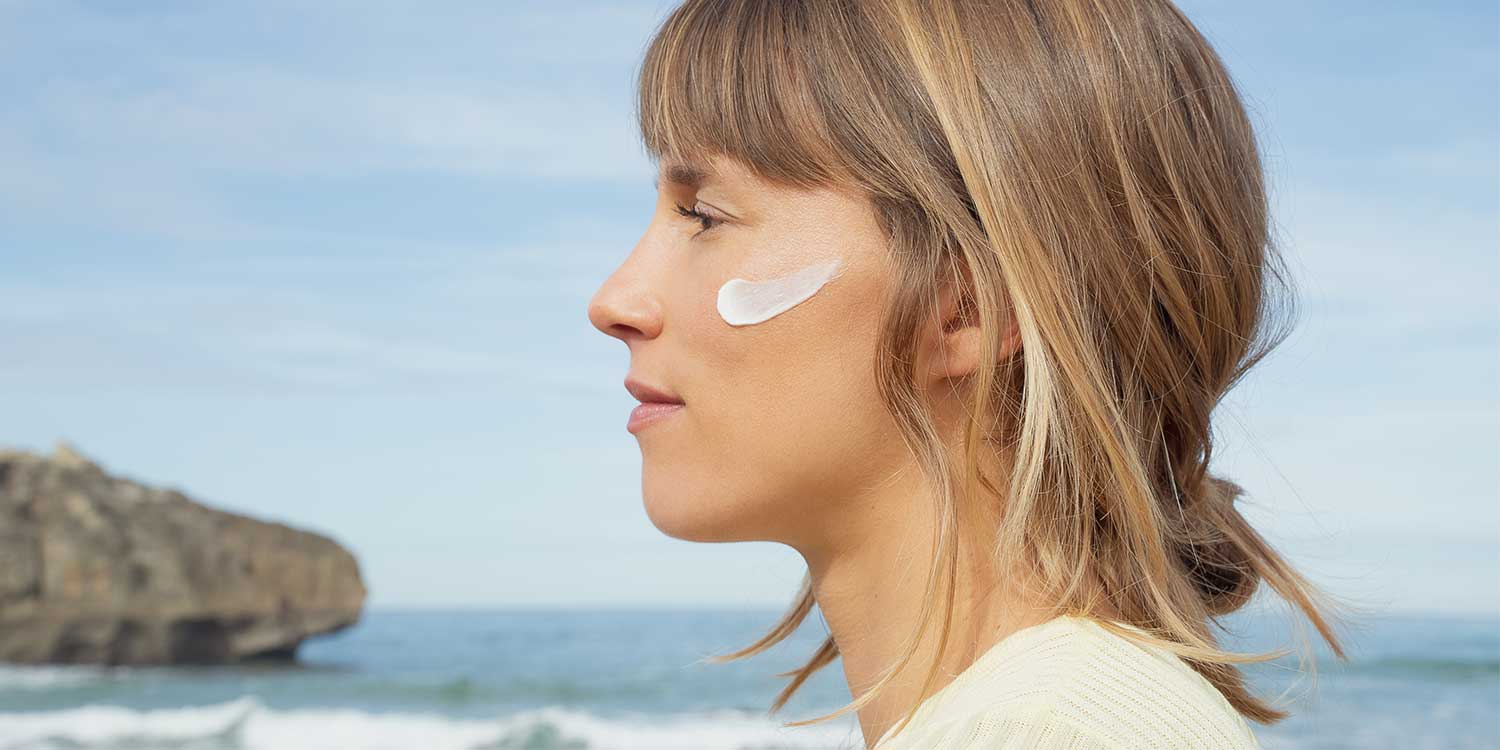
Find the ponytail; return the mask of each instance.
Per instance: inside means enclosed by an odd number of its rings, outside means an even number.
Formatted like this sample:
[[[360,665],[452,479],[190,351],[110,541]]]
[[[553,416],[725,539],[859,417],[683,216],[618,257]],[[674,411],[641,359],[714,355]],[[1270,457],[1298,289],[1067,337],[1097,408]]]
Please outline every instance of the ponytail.
[[[1194,511],[1183,521],[1184,529],[1176,545],[1179,556],[1203,599],[1205,608],[1210,615],[1219,616],[1238,610],[1250,600],[1263,581],[1262,566],[1257,564],[1257,555],[1270,549],[1233,504],[1245,490],[1232,481],[1205,474],[1195,501],[1184,505]]]

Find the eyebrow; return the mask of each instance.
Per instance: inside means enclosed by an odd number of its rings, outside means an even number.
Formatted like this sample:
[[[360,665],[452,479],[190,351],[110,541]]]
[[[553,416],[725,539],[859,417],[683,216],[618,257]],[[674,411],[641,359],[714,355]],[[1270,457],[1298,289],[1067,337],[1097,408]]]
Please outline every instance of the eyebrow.
[[[696,188],[715,177],[715,173],[710,170],[696,165],[685,163],[671,163],[665,169],[665,181]],[[659,176],[654,179],[653,186],[660,191],[663,177]]]

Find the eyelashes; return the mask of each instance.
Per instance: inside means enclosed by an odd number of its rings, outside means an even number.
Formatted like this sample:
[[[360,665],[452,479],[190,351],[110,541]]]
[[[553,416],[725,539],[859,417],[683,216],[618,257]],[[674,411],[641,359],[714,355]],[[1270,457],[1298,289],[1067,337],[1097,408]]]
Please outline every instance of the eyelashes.
[[[723,220],[715,218],[706,213],[677,204],[676,207],[676,212],[684,217],[698,221],[703,228],[696,234],[701,234],[714,228],[723,223]]]

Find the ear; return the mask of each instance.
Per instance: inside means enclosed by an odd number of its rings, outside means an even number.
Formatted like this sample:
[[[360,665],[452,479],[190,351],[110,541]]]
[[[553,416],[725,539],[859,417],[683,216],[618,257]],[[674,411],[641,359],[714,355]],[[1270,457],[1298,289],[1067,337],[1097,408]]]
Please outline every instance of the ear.
[[[938,318],[930,328],[926,346],[927,374],[934,380],[965,377],[973,374],[980,368],[983,336],[972,293],[968,289],[950,281],[943,284],[939,290]],[[1002,323],[1006,328],[996,355],[996,361],[1004,361],[1021,350],[1019,327],[1014,316],[1008,309]]]

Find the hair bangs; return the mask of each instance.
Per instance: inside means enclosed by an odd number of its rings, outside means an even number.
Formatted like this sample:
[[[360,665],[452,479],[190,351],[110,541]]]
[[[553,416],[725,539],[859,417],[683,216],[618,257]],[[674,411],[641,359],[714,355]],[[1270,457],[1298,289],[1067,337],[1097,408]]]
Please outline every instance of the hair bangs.
[[[638,77],[637,119],[644,147],[653,160],[708,162],[717,157],[735,158],[754,173],[773,183],[809,187],[835,182],[848,174],[829,139],[828,117],[814,91],[810,71],[820,69],[810,55],[827,47],[802,4],[728,0],[682,5],[663,21],[645,54]]]

